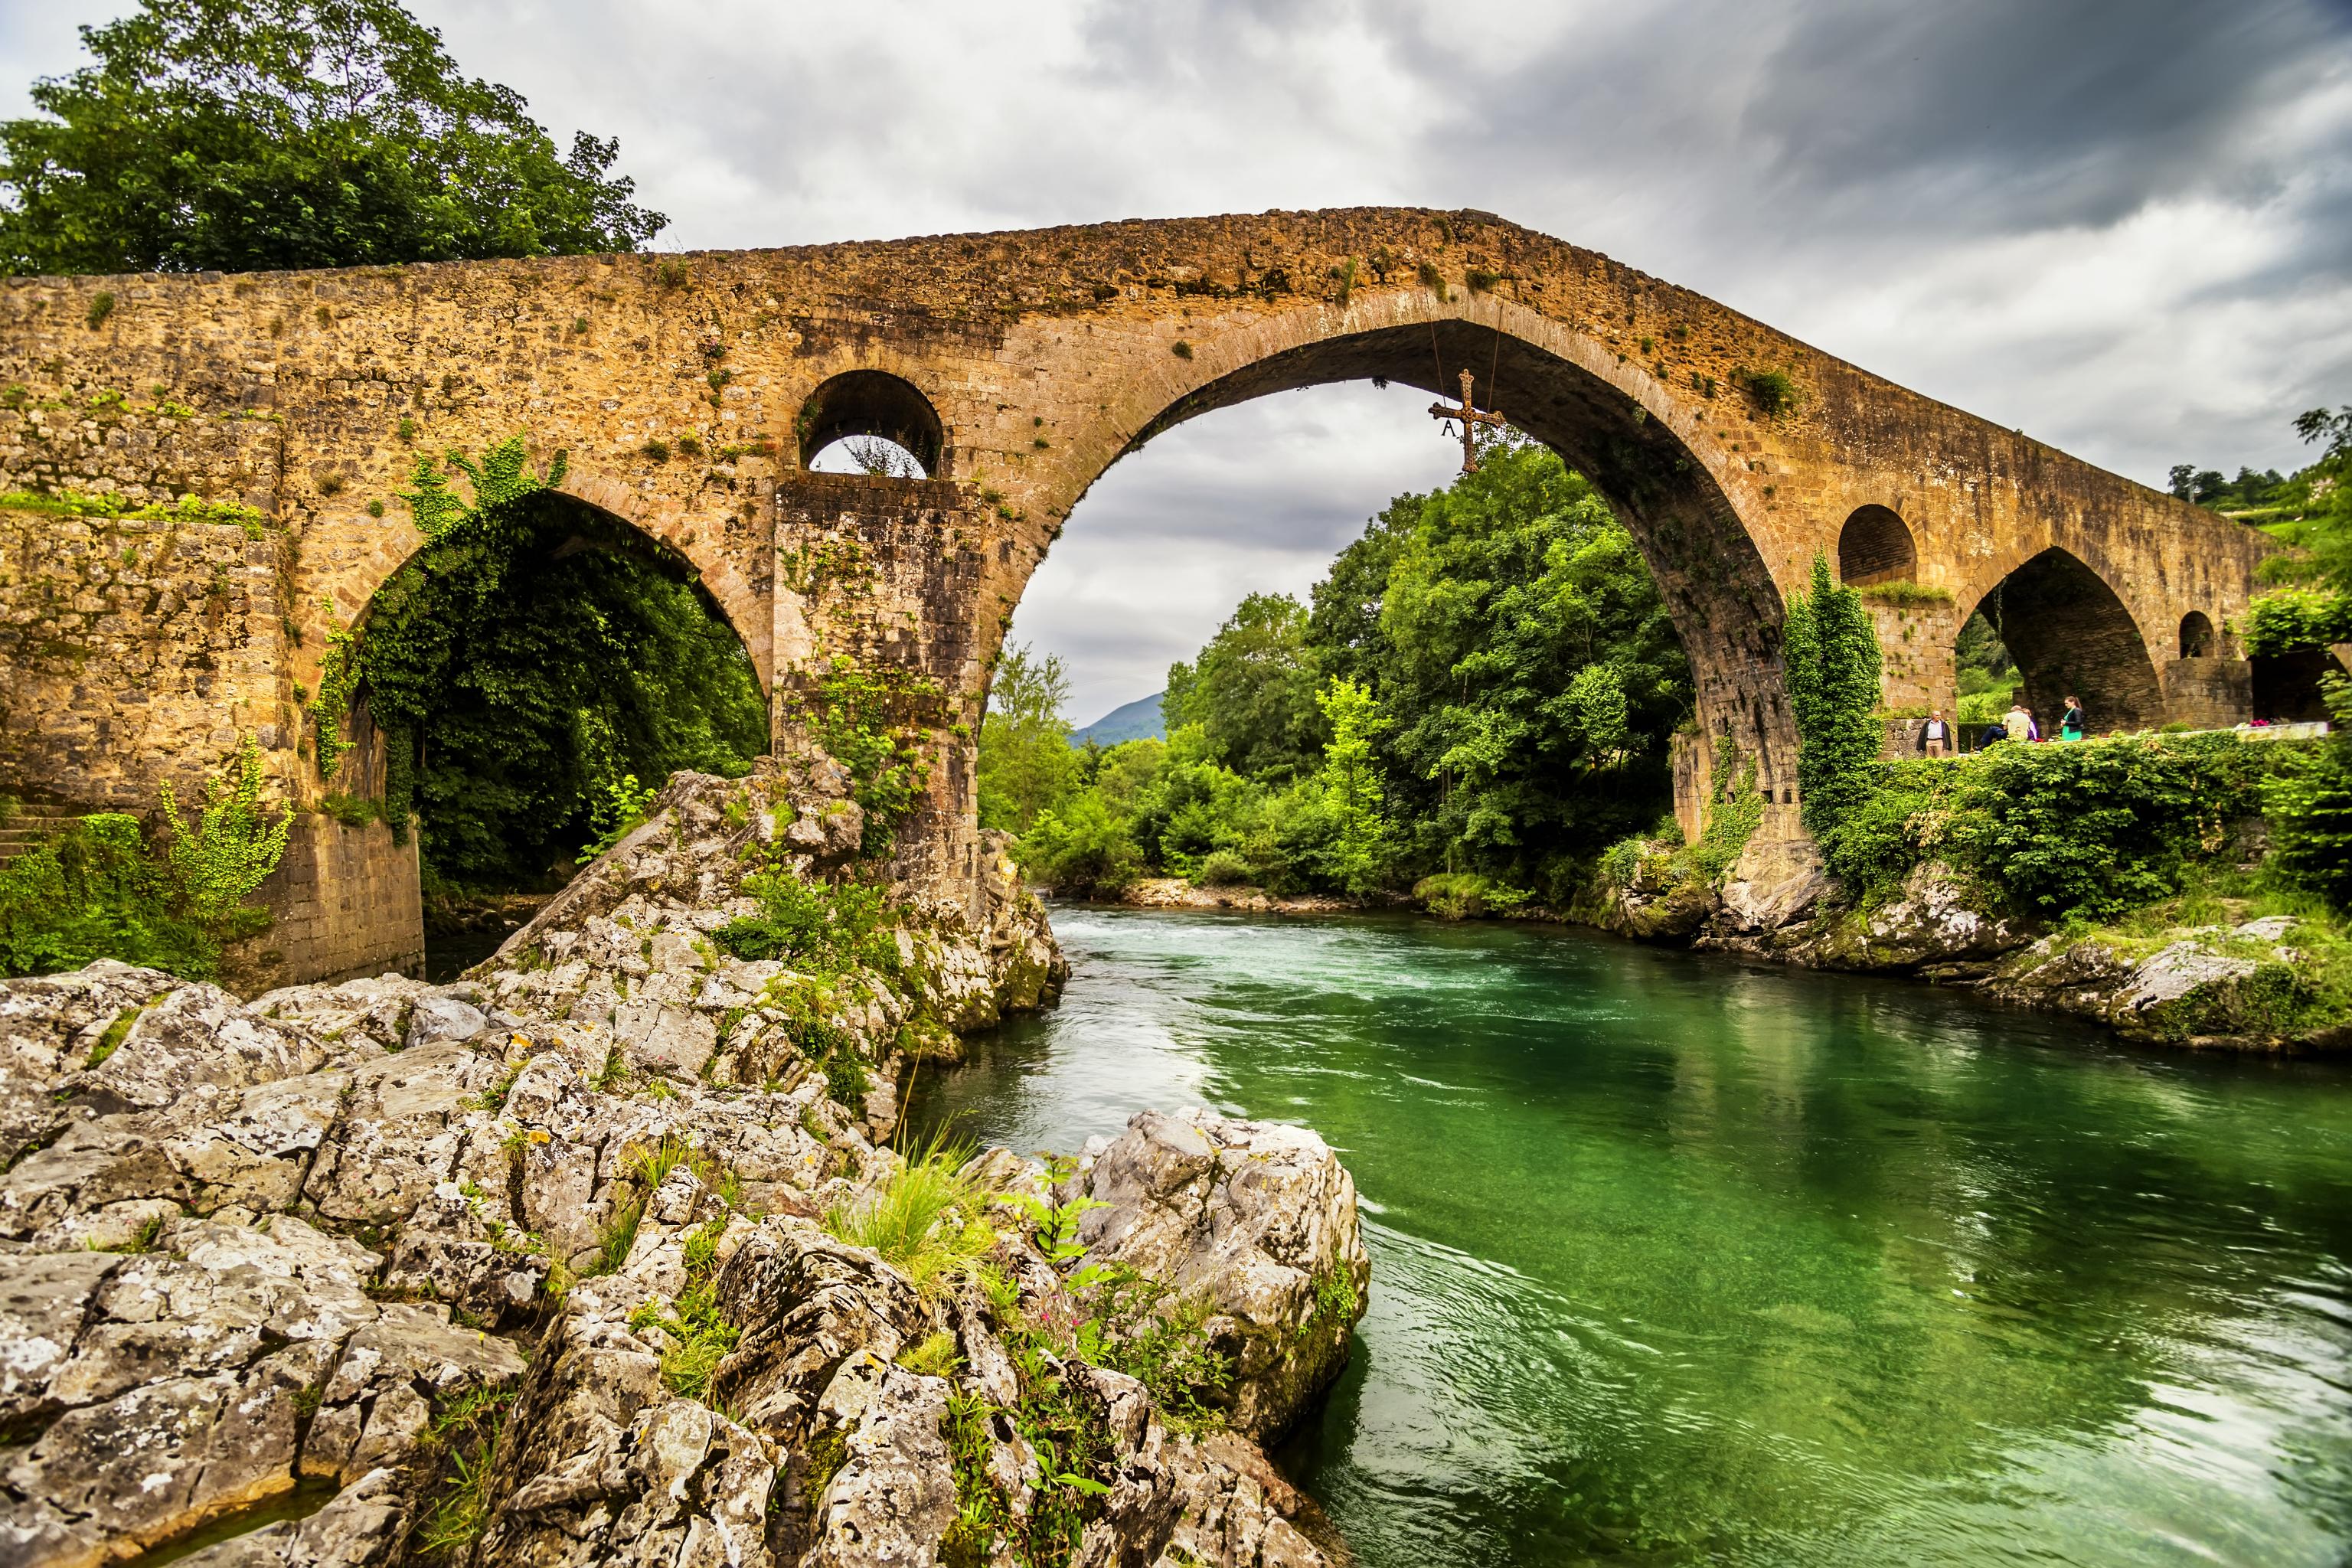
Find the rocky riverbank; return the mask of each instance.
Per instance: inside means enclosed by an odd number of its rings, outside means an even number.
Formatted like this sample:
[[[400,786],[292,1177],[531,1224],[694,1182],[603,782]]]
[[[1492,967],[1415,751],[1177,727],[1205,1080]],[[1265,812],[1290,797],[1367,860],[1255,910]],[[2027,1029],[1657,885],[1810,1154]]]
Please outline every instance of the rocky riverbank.
[[[209,1532],[189,1564],[975,1563],[1319,1564],[1345,1552],[1255,1447],[1293,1422],[1344,1363],[1369,1282],[1352,1181],[1313,1133],[1193,1112],[1150,1113],[1050,1167],[997,1150],[963,1163],[888,1147],[905,1064],[1012,1010],[1049,1001],[1064,971],[1040,907],[994,858],[980,919],[927,909],[897,933],[898,963],[824,978],[730,955],[713,937],[757,907],[740,882],[754,841],[819,875],[856,829],[760,780],[687,777],[673,782],[650,818],[463,982],[439,987],[395,977],[277,991],[251,1001],[120,963],[0,985],[0,1564],[96,1564]]]
[[[1973,990],[1995,1000],[2100,1022],[2136,1042],[2265,1052],[2352,1049],[2352,1015],[2330,973],[2339,940],[2331,930],[2285,915],[2220,919],[2174,926],[2147,919],[2131,927],[2042,927],[2003,910],[1995,898],[1940,862],[1916,868],[1894,897],[1861,905],[1847,900],[1818,864],[1785,866],[1766,886],[1734,880],[1719,890],[1689,875],[1668,852],[1639,857],[1621,881],[1601,877],[1571,912],[1575,920],[1645,941],[1674,942],[1815,968],[1906,977]]]

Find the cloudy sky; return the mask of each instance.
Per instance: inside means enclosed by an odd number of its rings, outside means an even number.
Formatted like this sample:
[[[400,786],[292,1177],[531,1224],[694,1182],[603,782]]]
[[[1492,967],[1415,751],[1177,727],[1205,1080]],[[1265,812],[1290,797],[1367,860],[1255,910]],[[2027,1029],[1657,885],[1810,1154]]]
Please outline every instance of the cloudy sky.
[[[2174,463],[2294,467],[2294,412],[2352,400],[2352,0],[1684,0],[1418,5],[1387,0],[866,0],[856,5],[719,0],[411,0],[467,70],[517,87],[562,142],[575,127],[616,136],[643,200],[671,216],[664,248],[768,245],[1109,219],[1387,202],[1486,208],[1697,289],[1875,372],[2147,481]],[[1117,467],[1081,507],[1021,610],[1013,633],[1070,661],[1078,721],[1146,692],[1251,588],[1300,590],[1390,493],[1443,482],[1448,453],[1411,394],[1340,386],[1210,415]],[[21,112],[26,82],[78,62],[74,25],[118,15],[126,0],[0,2],[0,112]]]

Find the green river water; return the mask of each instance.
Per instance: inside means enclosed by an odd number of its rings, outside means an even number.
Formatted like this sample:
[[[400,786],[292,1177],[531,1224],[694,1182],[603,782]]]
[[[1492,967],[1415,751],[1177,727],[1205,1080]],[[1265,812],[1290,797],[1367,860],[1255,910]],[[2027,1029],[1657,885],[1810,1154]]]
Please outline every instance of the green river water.
[[[1918,986],[1764,969],[1563,931],[1361,919],[1285,921],[1059,907],[1055,925],[1076,971],[1059,1011],[1005,1027],[968,1065],[918,1084],[914,1121],[1019,1148],[1070,1150],[1142,1107],[1200,1104],[1313,1126],[1339,1148],[1359,1184],[1374,1268],[1356,1357],[1327,1405],[1276,1457],[1327,1507],[1369,1568],[1517,1563],[2352,1563],[2352,1072],[2336,1065],[2229,1061],[2119,1048],[2093,1033]]]

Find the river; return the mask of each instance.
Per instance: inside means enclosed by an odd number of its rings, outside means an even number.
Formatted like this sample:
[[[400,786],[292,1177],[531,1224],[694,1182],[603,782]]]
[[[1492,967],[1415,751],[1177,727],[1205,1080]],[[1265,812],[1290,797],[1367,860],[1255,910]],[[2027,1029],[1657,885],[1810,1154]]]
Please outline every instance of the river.
[[[2090,1031],[1919,986],[1755,967],[1570,931],[1362,918],[1291,921],[1059,906],[1054,921],[1076,972],[1060,1009],[998,1030],[968,1064],[917,1084],[913,1121],[1018,1148],[1070,1150],[1142,1107],[1197,1104],[1313,1126],[1339,1148],[1360,1185],[1374,1273],[1356,1356],[1325,1407],[1276,1457],[1327,1507],[1369,1568],[1514,1563],[2313,1564],[2352,1563],[2352,1073],[2338,1064],[2222,1060],[2119,1047]]]

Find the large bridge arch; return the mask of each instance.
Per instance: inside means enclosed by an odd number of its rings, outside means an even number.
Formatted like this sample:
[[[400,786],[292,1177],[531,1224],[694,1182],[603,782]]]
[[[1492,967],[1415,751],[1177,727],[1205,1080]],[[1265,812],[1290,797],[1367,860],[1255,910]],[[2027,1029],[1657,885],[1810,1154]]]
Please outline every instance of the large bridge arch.
[[[640,535],[686,571],[717,606],[751,657],[764,693],[773,687],[773,610],[769,597],[771,529],[751,526],[741,515],[681,506],[630,484],[615,473],[578,466],[566,452],[567,472],[548,493],[585,507],[599,517]],[[428,542],[404,516],[373,517],[358,508],[320,518],[292,574],[299,646],[296,678],[313,687],[329,633],[362,625],[377,592],[422,553]]]
[[[1748,442],[1758,411],[1735,396],[1706,411],[1686,408],[1652,372],[1603,342],[1494,294],[1423,290],[1335,310],[1320,304],[1237,321],[1179,321],[1192,334],[1122,346],[1108,373],[1125,372],[1120,400],[1108,400],[1075,432],[1071,456],[1031,492],[1053,521],[1035,547],[1003,563],[998,595],[1015,603],[1069,515],[1108,468],[1181,422],[1277,393],[1344,381],[1373,380],[1454,399],[1463,368],[1475,374],[1476,397],[1590,479],[1625,522],[1656,576],[1693,666],[1700,731],[1711,743],[1692,748],[1682,768],[1687,819],[1696,827],[1716,754],[1714,738],[1730,740],[1769,801],[1768,833],[1783,838],[1795,832],[1795,736],[1782,686],[1780,642],[1784,587],[1772,559],[1800,585],[1811,559],[1737,447]]]

